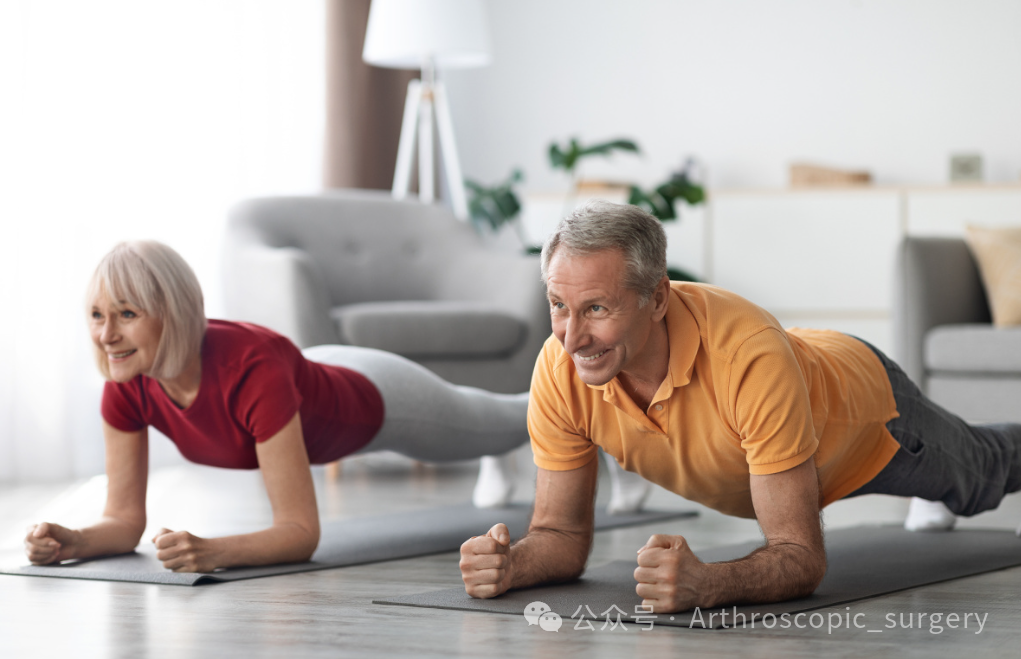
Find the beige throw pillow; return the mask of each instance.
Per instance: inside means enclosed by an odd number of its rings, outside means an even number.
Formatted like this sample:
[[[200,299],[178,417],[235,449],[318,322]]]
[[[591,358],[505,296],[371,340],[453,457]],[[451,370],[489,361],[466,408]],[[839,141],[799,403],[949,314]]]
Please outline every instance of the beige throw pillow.
[[[1021,325],[1021,226],[991,228],[968,225],[966,229],[966,241],[978,264],[989,302],[994,325],[998,327]]]

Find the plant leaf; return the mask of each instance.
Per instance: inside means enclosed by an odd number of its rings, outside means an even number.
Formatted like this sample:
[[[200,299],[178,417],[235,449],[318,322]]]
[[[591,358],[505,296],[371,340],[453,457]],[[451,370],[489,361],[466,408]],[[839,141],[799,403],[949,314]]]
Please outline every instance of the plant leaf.
[[[677,281],[700,282],[700,280],[693,274],[681,268],[672,267],[668,267],[667,272],[668,278],[672,281]]]
[[[579,155],[607,155],[617,150],[638,153],[640,152],[638,146],[634,141],[626,139],[616,139],[586,147],[580,150]]]

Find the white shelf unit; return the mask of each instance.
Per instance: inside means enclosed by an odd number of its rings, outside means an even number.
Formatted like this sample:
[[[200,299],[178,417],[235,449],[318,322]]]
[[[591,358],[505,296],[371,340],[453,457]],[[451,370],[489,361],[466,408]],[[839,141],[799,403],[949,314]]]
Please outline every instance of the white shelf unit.
[[[686,268],[703,279],[738,293],[773,313],[786,326],[829,328],[857,335],[887,352],[892,352],[892,309],[895,250],[905,234],[961,236],[967,223],[989,226],[1021,225],[1021,185],[920,186],[769,190],[711,190],[707,204],[696,208],[681,208],[681,221],[666,223],[669,263]],[[563,195],[527,195],[523,219],[528,235],[538,244],[552,229],[565,210],[598,195],[581,196],[567,206]],[[609,201],[624,202],[623,192],[603,195]]]

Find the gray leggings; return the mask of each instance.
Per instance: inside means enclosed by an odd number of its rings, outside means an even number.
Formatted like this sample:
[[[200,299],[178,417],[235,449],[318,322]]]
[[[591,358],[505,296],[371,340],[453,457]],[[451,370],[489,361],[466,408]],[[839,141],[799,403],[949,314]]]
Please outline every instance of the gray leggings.
[[[311,361],[345,367],[362,374],[374,384],[381,394],[384,405],[384,421],[378,433],[359,453],[382,450],[391,450],[413,458],[431,462],[455,461],[505,453],[530,440],[526,423],[528,393],[510,395],[493,393],[476,388],[451,384],[422,366],[392,353],[373,349],[339,345],[322,345],[304,349],[303,355]]]

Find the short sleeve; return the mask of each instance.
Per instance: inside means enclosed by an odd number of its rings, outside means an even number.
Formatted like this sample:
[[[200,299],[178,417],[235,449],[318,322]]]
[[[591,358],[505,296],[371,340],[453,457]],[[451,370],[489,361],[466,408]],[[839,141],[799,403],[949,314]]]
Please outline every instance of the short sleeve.
[[[142,411],[142,406],[139,397],[140,388],[138,378],[127,383],[116,383],[108,380],[104,386],[101,404],[101,416],[111,426],[123,432],[134,432],[144,429],[148,424]]]
[[[576,404],[573,410],[569,398],[570,392],[559,388],[553,370],[555,356],[548,341],[537,359],[531,383],[527,420],[535,464],[541,468],[553,471],[566,471],[582,467],[596,457],[597,446],[579,430],[580,424],[576,422],[578,412]]]
[[[289,422],[300,409],[302,399],[296,384],[294,370],[286,359],[267,346],[255,357],[246,361],[237,383],[233,401],[227,401],[235,411],[237,420],[254,438],[256,442],[263,442],[273,437]]]
[[[798,361],[786,337],[778,329],[766,329],[747,339],[734,354],[728,390],[734,422],[751,474],[766,475],[789,470],[803,463],[815,453],[819,442],[815,435],[809,389]]]

